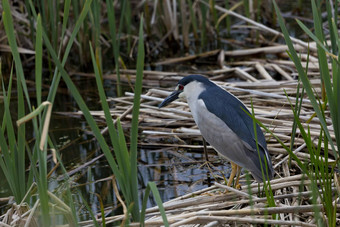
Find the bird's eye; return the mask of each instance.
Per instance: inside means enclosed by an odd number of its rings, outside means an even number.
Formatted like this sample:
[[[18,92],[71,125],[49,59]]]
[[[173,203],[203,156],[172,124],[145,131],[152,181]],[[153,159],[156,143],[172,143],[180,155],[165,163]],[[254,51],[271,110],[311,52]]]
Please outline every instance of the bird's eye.
[[[178,86],[178,90],[182,91],[184,88],[184,86],[180,84]]]

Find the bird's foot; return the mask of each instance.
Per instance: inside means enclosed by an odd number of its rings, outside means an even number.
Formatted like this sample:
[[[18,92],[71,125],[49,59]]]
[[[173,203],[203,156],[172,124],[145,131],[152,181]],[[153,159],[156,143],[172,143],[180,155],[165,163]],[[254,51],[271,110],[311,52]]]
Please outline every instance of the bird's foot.
[[[211,168],[212,169],[216,167],[209,161],[205,161],[199,168],[205,167],[206,166],[210,171],[211,172],[212,172]]]
[[[236,184],[235,187],[237,190],[241,190],[242,188],[241,184]]]

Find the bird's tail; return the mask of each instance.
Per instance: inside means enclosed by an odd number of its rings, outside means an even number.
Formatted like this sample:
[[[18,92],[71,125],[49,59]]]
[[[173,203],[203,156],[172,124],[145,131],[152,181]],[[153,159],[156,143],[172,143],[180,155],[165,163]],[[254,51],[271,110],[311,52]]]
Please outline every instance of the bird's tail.
[[[262,164],[258,163],[257,168],[251,172],[252,175],[258,183],[265,181],[262,179],[269,180],[270,180],[273,178],[274,174],[274,169],[272,164],[271,159],[269,155],[267,150],[260,146],[259,147],[260,151],[261,163]],[[263,175],[264,173],[264,179],[263,176]],[[263,169],[263,174],[262,171]]]

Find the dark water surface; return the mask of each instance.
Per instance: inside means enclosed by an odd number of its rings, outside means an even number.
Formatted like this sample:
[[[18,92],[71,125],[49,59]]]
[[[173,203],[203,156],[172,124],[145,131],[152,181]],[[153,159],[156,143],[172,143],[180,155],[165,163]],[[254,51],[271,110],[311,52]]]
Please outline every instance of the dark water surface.
[[[98,195],[106,208],[107,214],[121,213],[120,206],[113,190],[111,180],[112,172],[105,159],[84,118],[80,115],[72,115],[73,112],[78,111],[78,107],[74,100],[68,93],[66,87],[61,83],[61,88],[57,95],[53,108],[53,113],[50,125],[49,136],[60,153],[64,165],[71,179],[71,187],[74,193],[74,199],[78,209],[84,209],[83,205],[83,199],[87,202],[95,214],[100,213],[100,209]],[[178,153],[166,148],[153,149],[140,147],[138,154],[138,179],[141,203],[146,186],[149,181],[154,181],[158,188],[163,202],[185,194],[205,188],[211,184],[213,179],[210,177],[209,170],[206,166],[201,166],[205,161],[202,150],[197,150],[179,149]],[[91,110],[101,110],[101,106],[96,88],[94,79],[80,76],[74,80],[82,96]],[[65,190],[64,172],[59,167],[51,176],[49,188],[51,192]],[[6,180],[0,180],[0,196],[1,198],[11,195]],[[103,82],[108,96],[115,96],[115,85],[110,79]],[[216,160],[216,165],[215,174],[220,174],[220,171],[227,173],[229,168],[219,160]],[[48,171],[52,169],[55,165],[52,160],[51,154],[49,157]],[[157,205],[151,195],[148,202],[148,207]],[[89,218],[88,214],[85,210],[82,217],[85,221]],[[12,103],[14,113],[16,103],[14,99]],[[1,170],[0,172],[0,179],[5,179]],[[99,123],[103,129],[106,125]],[[28,137],[33,137],[28,132]]]
[[[50,130],[50,136],[60,150],[62,157],[63,163],[72,174],[71,177],[74,181],[74,187],[80,190],[94,212],[100,212],[98,198],[95,193],[99,194],[105,206],[109,210],[116,207],[118,203],[113,191],[112,186],[111,179],[106,179],[112,175],[112,173],[108,165],[104,156],[94,162],[86,167],[80,168],[84,163],[89,162],[102,154],[100,149],[90,132],[86,122],[83,118],[78,118],[55,114],[51,123]],[[207,187],[213,180],[209,173],[209,169],[202,165],[205,161],[202,150],[197,150],[179,149],[178,155],[171,149],[164,148],[160,149],[153,149],[140,147],[138,154],[138,179],[141,203],[144,189],[149,181],[155,181],[163,201],[164,202],[179,196]],[[97,92],[91,87],[96,82],[92,79],[86,79],[82,78],[78,86],[85,88],[87,83],[89,84],[88,89],[82,89],[82,96],[86,98],[89,105],[90,109],[97,110],[101,109],[98,99]],[[73,108],[77,109],[73,100],[69,100],[61,94],[56,102],[55,112],[71,111]],[[220,171],[228,175],[228,165],[224,165],[223,162],[215,157],[216,170],[213,172],[218,175]],[[105,81],[106,88],[108,94],[114,94],[115,85],[110,81]],[[156,205],[151,195],[147,207]],[[58,171],[53,177],[60,179],[62,172]],[[75,168],[79,168],[77,172],[72,172]]]

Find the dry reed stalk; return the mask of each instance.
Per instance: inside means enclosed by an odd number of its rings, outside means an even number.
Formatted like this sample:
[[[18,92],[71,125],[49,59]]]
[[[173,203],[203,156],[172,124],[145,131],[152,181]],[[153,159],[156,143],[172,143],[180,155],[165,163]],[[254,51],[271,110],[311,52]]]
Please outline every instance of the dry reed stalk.
[[[288,49],[289,48],[285,45],[279,45],[275,46],[261,47],[255,48],[239,50],[225,51],[224,52],[225,56],[230,57],[243,56],[247,56],[257,54],[274,54],[285,53]],[[305,50],[305,48],[299,45],[294,45],[294,46],[297,51],[301,51]]]
[[[192,55],[184,57],[181,57],[169,59],[162,61],[156,62],[155,65],[162,65],[178,63],[182,62],[189,61],[193,60],[197,58],[202,58],[211,56],[216,55],[220,52],[219,48],[218,50],[214,50],[199,54]]]

